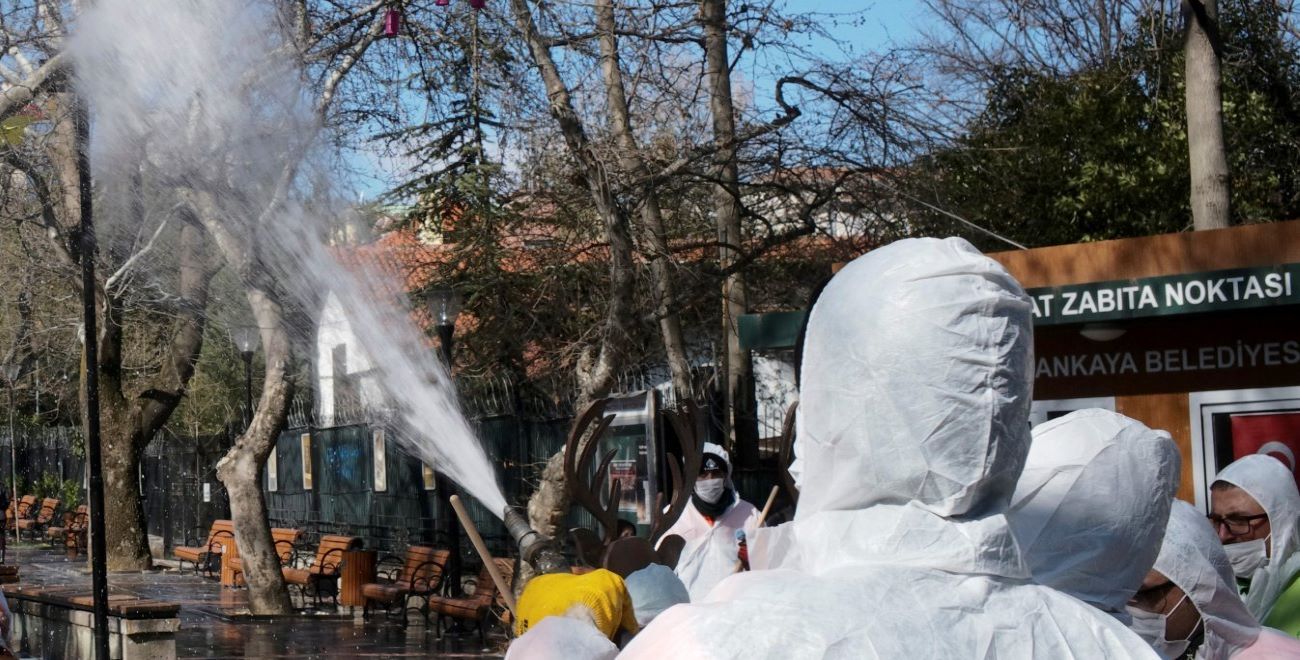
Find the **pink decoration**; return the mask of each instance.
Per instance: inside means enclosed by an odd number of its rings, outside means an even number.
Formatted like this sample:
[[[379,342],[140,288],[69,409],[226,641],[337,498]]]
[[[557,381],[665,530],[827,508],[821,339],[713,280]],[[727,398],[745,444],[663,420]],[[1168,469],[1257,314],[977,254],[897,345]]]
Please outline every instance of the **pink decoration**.
[[[384,18],[383,36],[387,37],[395,37],[399,35],[401,30],[401,11],[391,8],[386,11]]]
[[[436,0],[435,3],[438,6],[448,6],[450,2],[450,0]]]
[[[486,0],[469,0],[469,3],[474,10],[479,10],[483,9],[486,5]]]

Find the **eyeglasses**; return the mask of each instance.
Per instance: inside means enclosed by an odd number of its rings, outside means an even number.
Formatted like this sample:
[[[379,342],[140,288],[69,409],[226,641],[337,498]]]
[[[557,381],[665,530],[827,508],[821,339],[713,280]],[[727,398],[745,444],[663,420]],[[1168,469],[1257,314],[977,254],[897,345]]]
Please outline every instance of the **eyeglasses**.
[[[1221,526],[1227,529],[1228,533],[1234,536],[1242,535],[1250,533],[1254,527],[1253,523],[1258,520],[1267,519],[1267,513],[1248,516],[1232,515],[1226,517],[1215,514],[1211,514],[1207,516],[1208,520],[1217,531]]]

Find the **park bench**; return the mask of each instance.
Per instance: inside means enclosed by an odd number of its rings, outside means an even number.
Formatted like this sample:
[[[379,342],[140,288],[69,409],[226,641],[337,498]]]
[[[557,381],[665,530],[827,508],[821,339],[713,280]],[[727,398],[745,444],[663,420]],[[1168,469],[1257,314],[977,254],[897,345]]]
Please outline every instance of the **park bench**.
[[[298,589],[302,600],[305,606],[307,594],[311,593],[317,607],[320,602],[321,594],[327,592],[334,600],[337,607],[338,587],[337,580],[339,576],[344,552],[361,548],[363,540],[359,537],[336,535],[321,535],[313,561],[303,568],[287,566],[281,569],[287,585]]]
[[[20,518],[17,522],[19,536],[26,532],[34,538],[39,533],[43,532],[45,527],[52,521],[60,505],[60,500],[56,498],[44,498],[34,514],[24,518]]]
[[[361,592],[364,598],[363,617],[368,620],[372,602],[382,604],[389,615],[394,604],[400,605],[403,625],[407,624],[408,598],[420,598],[423,602],[419,609],[427,619],[429,607],[428,598],[440,585],[445,565],[450,556],[450,550],[421,546],[412,546],[407,548],[404,559],[393,556],[387,557],[379,562],[381,566],[387,562],[401,563],[386,572],[378,572],[385,581],[362,584]]]
[[[6,523],[9,530],[16,529],[18,520],[31,516],[31,509],[36,500],[36,495],[23,495],[17,503],[11,502],[6,514]]]
[[[233,520],[214,520],[206,540],[202,546],[183,546],[173,548],[173,554],[182,570],[185,562],[194,564],[196,573],[202,571],[212,575],[225,545],[234,541],[234,533]]]
[[[281,567],[288,566],[294,560],[297,550],[297,545],[303,532],[295,528],[271,528],[272,539]],[[222,560],[230,562],[230,566],[237,581],[242,573],[242,557],[233,557],[225,556]]]
[[[492,618],[508,625],[504,597],[500,594],[485,565],[475,581],[473,593],[463,598],[432,596],[427,597],[428,612],[435,613],[438,636],[443,635],[443,617],[475,623],[478,630],[481,644],[486,645],[487,626]],[[503,558],[494,558],[495,565],[508,585],[512,582],[515,569],[514,560]]]
[[[52,547],[56,547],[61,544],[73,555],[85,548],[86,532],[88,525],[88,506],[84,504],[78,506],[74,512],[64,512],[61,526],[48,526],[45,531],[46,539]]]

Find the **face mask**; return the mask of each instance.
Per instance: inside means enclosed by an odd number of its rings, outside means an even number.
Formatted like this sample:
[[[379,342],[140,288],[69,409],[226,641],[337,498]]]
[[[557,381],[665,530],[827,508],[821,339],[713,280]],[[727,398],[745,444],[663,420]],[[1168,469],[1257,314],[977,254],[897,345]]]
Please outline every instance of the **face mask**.
[[[1256,570],[1268,564],[1268,558],[1266,554],[1266,545],[1268,538],[1230,544],[1222,546],[1232,566],[1235,575],[1239,578],[1247,579],[1252,577]]]
[[[709,479],[697,480],[695,486],[695,493],[703,500],[711,504],[718,502],[722,495],[725,489],[725,480],[721,478]]]
[[[1166,639],[1166,622],[1169,615],[1154,613],[1131,606],[1127,606],[1127,610],[1132,618],[1131,629],[1139,636],[1149,643],[1162,658],[1180,658],[1186,653],[1190,643],[1190,639],[1170,641]],[[1188,595],[1184,594],[1183,598],[1170,611],[1170,615],[1185,603]]]

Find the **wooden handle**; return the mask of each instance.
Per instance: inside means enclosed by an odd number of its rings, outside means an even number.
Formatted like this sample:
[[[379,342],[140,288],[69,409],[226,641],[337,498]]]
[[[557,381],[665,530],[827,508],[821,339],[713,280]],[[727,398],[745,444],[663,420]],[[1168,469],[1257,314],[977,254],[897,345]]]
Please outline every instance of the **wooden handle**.
[[[451,495],[449,499],[452,506],[462,525],[483,562],[497,588],[502,595],[511,614],[515,617],[516,605],[514,594],[500,573],[493,558],[488,551],[480,534],[467,512],[462,501],[458,495]]]
[[[774,486],[771,491],[765,505],[756,521],[755,528],[763,526],[766,518],[770,512],[779,491],[780,486]],[[743,567],[743,563],[738,559],[732,573],[740,572]]]

